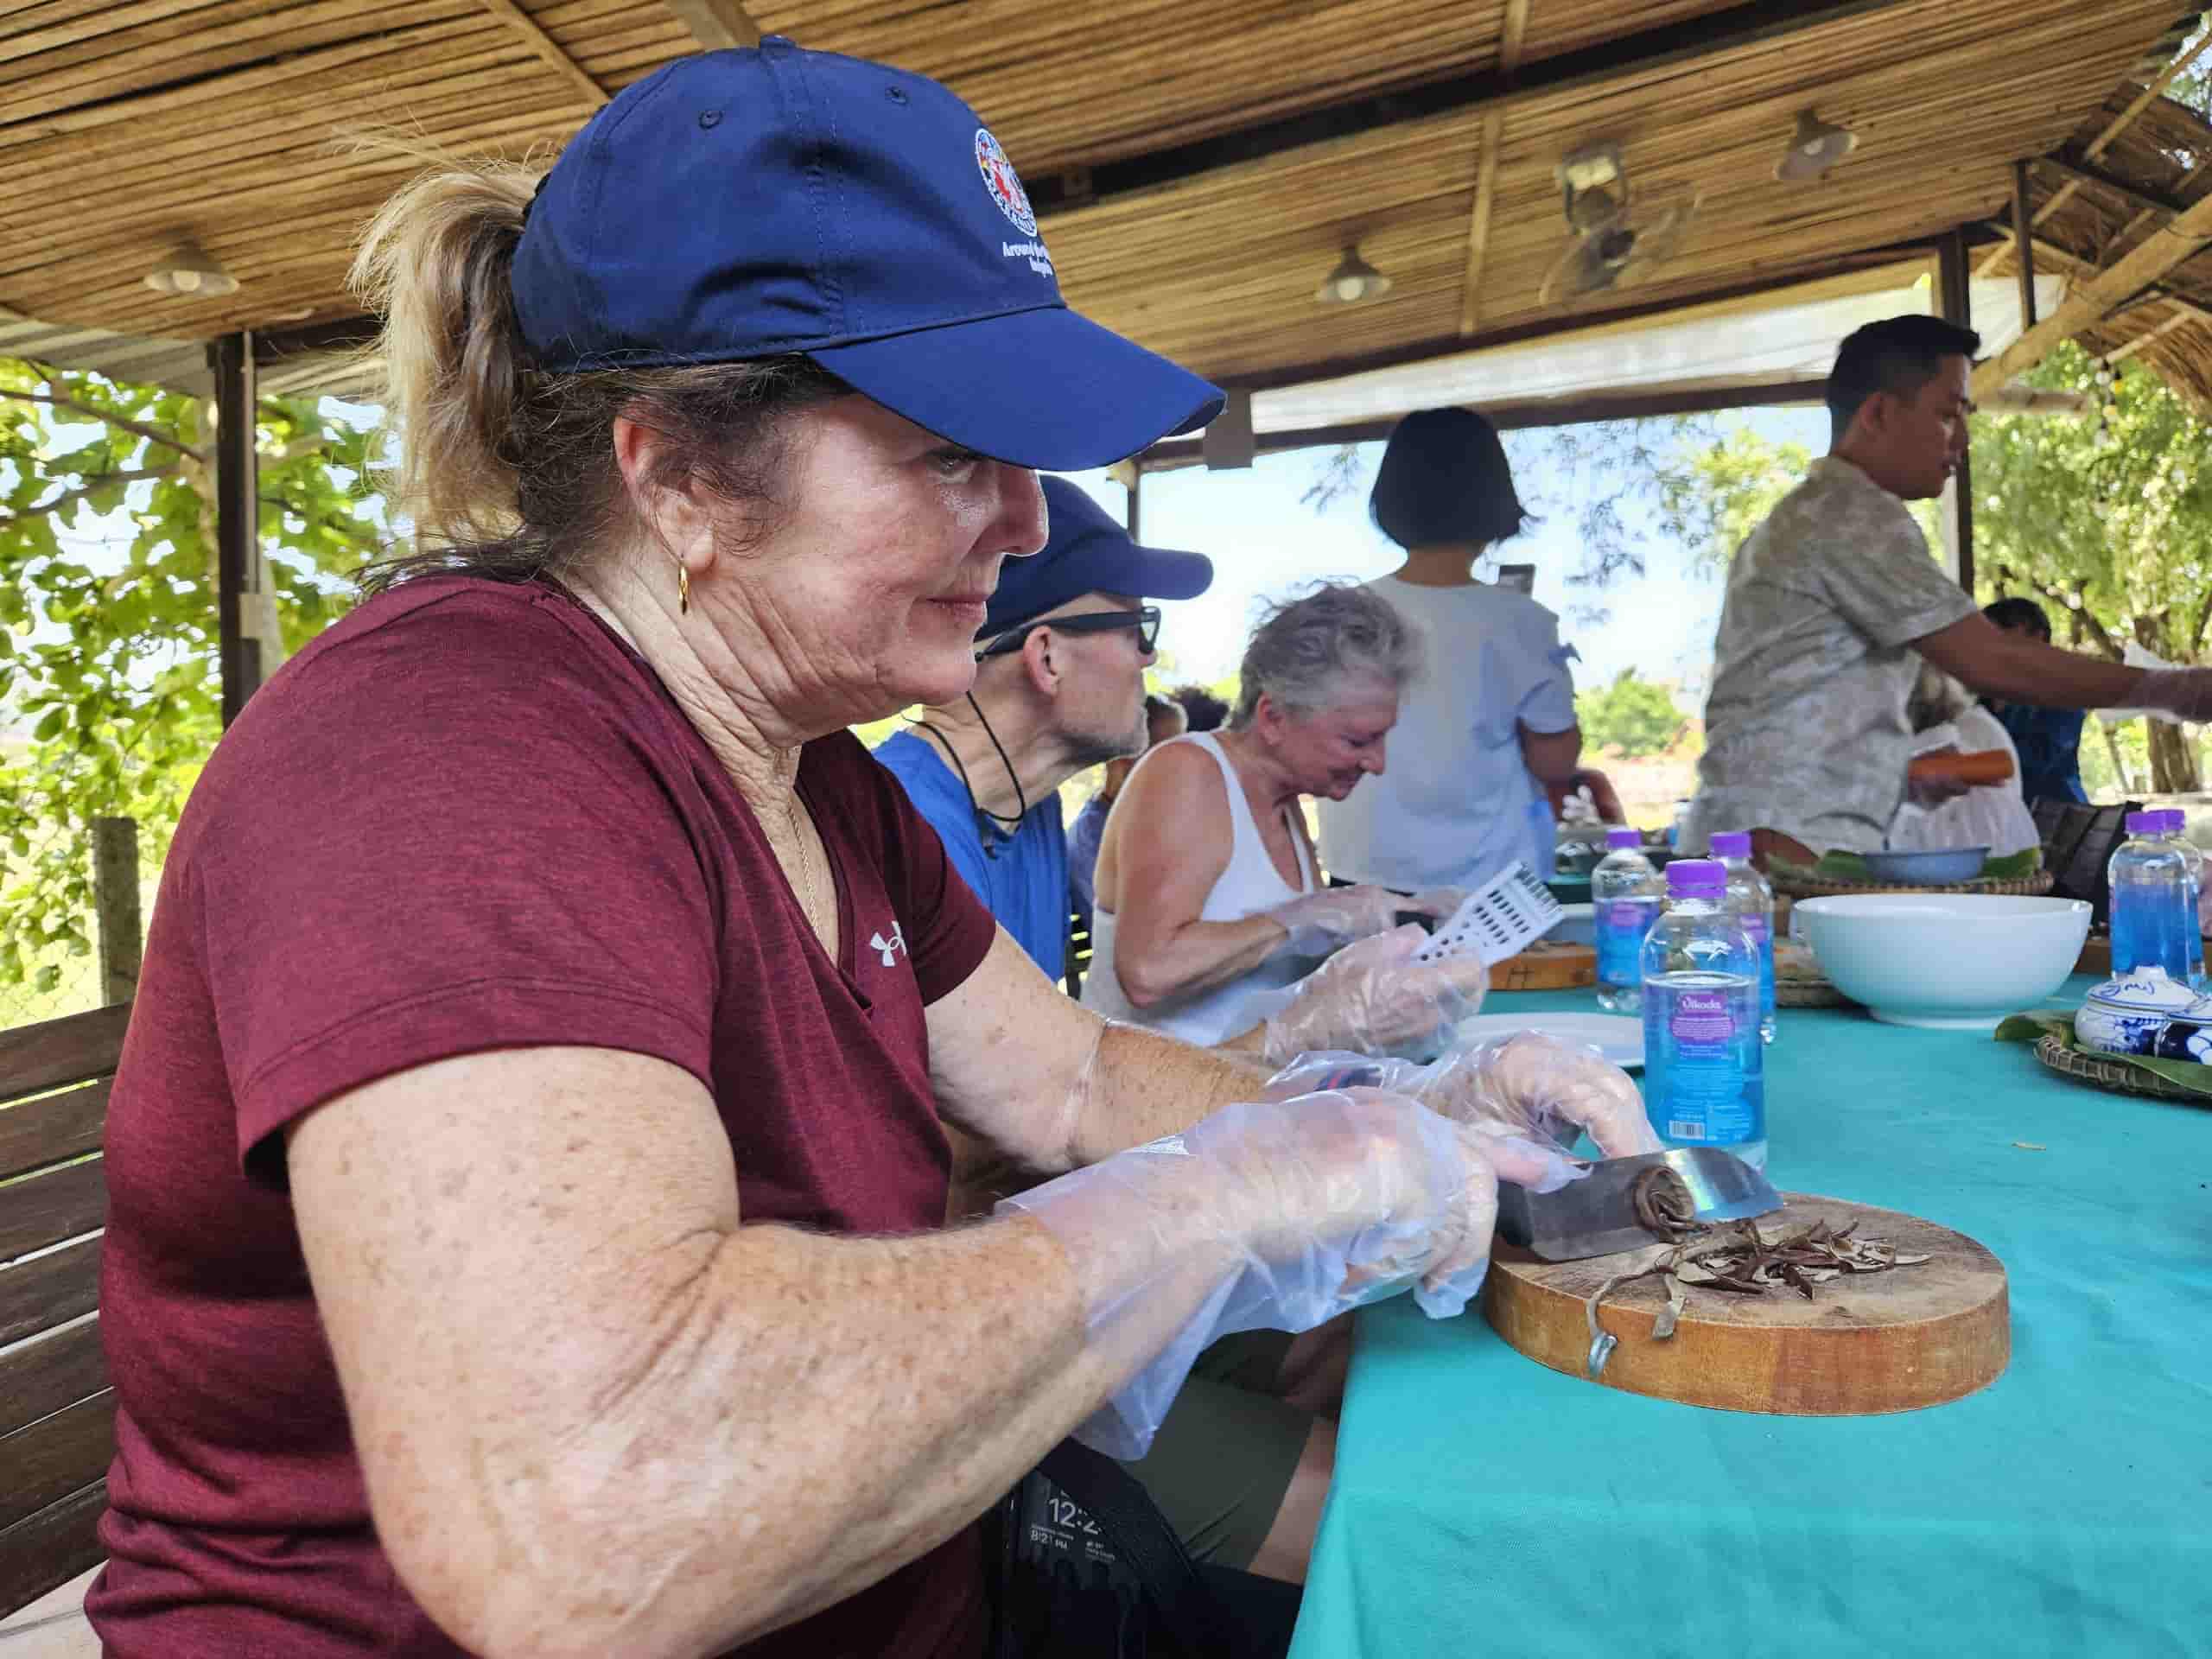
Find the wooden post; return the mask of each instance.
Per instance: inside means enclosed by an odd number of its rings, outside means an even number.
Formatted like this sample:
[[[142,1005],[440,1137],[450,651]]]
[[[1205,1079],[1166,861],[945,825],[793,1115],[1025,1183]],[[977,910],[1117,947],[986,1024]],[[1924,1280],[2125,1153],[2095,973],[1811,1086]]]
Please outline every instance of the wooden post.
[[[1966,327],[1972,327],[1969,269],[1963,231],[1955,229],[1939,240],[1937,296],[1940,315],[1947,321]],[[1974,593],[1971,454],[1961,457],[1953,480],[1948,510],[1957,562],[1956,580],[1970,596]]]
[[[244,331],[219,338],[208,346],[209,363],[216,381],[218,418],[217,447],[218,599],[223,721],[226,728],[261,683],[261,645],[246,630],[243,595],[258,591],[263,579],[258,538],[257,453],[255,431],[257,406],[253,340]]]
[[[1141,485],[1143,475],[1143,468],[1140,461],[1132,461],[1126,493],[1125,528],[1132,541],[1140,540]]]
[[[2016,161],[2012,210],[2023,334],[2037,322],[2034,276],[2032,224],[2030,214],[2028,191],[2029,164],[2024,161]]]
[[[140,975],[143,939],[140,899],[138,827],[134,818],[103,816],[93,820],[93,882],[103,1002],[109,1005],[130,1001],[135,996]]]
[[[1230,388],[1221,413],[1204,429],[1201,437],[1201,455],[1207,470],[1249,469],[1255,464],[1255,442],[1252,422],[1251,393],[1247,390]]]

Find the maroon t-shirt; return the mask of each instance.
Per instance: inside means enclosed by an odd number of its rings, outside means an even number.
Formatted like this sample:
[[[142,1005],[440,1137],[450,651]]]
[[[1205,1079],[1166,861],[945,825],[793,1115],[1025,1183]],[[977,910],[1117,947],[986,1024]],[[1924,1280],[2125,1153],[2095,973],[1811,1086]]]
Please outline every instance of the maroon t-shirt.
[[[907,1233],[942,1224],[950,1160],[928,1081],[925,1007],[976,970],[995,930],[899,785],[846,734],[807,745],[798,779],[835,871],[842,960],[821,949],[748,807],[654,676],[613,632],[557,588],[437,577],[374,600],[318,639],[259,692],[217,748],[186,810],[164,873],[110,1113],[101,1320],[118,1406],[105,1541],[111,1558],[86,1604],[113,1659],[448,1659],[460,1652],[402,1588],[375,1537],[334,1363],[314,1301],[283,1179],[282,1129],[321,1102],[385,1074],[473,1050],[536,1044],[597,1045],[665,1058],[709,1086],[734,1151],[743,1217],[844,1232]],[[744,1649],[747,1655],[971,1654],[982,1646],[982,1559],[973,1528],[849,1601]]]

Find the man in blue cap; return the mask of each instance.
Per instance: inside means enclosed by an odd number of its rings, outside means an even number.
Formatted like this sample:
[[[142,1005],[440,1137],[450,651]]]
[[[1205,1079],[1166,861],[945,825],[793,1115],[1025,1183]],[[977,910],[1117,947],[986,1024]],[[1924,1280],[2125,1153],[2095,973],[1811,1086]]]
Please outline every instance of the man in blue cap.
[[[1038,555],[1005,563],[976,641],[979,668],[972,690],[962,702],[925,710],[912,730],[894,734],[874,751],[940,836],[953,862],[994,915],[1050,978],[1063,976],[1070,912],[1069,864],[1058,787],[1081,770],[1143,751],[1147,738],[1142,672],[1152,663],[1160,613],[1147,599],[1189,599],[1205,590],[1213,572],[1204,555],[1142,547],[1074,483],[1050,475],[1041,480],[1049,516],[1049,541]]]
[[[994,915],[1049,977],[1063,976],[1070,914],[1069,856],[1057,787],[1080,770],[1143,752],[1149,735],[1142,672],[1153,661],[1160,612],[1146,600],[1194,598],[1211,582],[1211,563],[1201,555],[1140,546],[1076,485],[1049,474],[1040,480],[1049,513],[1049,541],[1037,556],[1005,563],[976,644],[980,667],[970,695],[959,702],[933,709],[874,750],[938,833],[953,862]],[[1333,1435],[1325,1421],[1340,1394],[1342,1344],[1266,1332],[1234,1335],[1199,1355],[1147,1455],[1129,1466],[1198,1560],[1300,1582],[1333,1465]],[[957,1204],[1027,1183],[955,1132]]]

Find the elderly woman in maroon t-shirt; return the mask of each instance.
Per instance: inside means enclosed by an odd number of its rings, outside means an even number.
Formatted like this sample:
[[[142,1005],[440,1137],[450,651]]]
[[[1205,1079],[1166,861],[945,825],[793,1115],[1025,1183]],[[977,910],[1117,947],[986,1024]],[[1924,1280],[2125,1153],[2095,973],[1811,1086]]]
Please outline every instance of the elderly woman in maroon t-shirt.
[[[1487,1141],[1408,1098],[1371,1090],[1267,1101],[1255,1072],[1148,1033],[1111,1028],[1052,991],[952,874],[936,837],[843,727],[960,695],[998,566],[1045,540],[1036,467],[1101,465],[1210,416],[1213,389],[1067,312],[1013,171],[963,105],[920,78],[776,42],[674,64],[601,111],[538,188],[518,168],[452,169],[416,182],[372,226],[359,274],[390,319],[385,346],[404,442],[397,497],[430,546],[271,679],[218,747],[175,839],[111,1116],[104,1327],[118,1405],[106,1568],[86,1607],[113,1656],[658,1656],[715,1652],[972,1654],[982,1631],[978,1515],[1071,1430],[1138,1441],[1191,1350],[1233,1319],[1298,1330],[1393,1286],[1454,1312],[1480,1274],[1495,1190]],[[1297,1033],[1357,1041],[1378,1007],[1405,1026],[1446,1020],[1462,969],[1365,976],[1355,955],[1313,995]],[[944,1231],[949,1121],[1057,1179],[985,1224]],[[1131,1148],[1188,1126],[1179,1156]]]

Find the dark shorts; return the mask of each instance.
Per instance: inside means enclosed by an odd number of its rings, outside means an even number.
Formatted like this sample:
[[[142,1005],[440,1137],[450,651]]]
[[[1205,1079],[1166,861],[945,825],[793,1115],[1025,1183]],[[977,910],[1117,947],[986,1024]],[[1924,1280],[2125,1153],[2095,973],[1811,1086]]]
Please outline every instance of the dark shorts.
[[[1126,1466],[1140,1479],[1195,1560],[1241,1569],[1248,1567],[1274,1523],[1313,1425],[1313,1416],[1276,1398],[1273,1391],[1291,1336],[1262,1330],[1226,1337],[1200,1354],[1145,1457]]]

